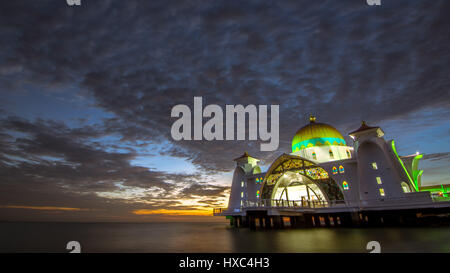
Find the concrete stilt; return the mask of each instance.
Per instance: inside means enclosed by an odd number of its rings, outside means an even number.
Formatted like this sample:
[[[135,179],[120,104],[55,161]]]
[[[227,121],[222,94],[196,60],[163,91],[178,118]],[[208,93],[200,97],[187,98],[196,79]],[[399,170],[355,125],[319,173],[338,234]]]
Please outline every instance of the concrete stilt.
[[[310,215],[304,215],[305,225],[305,227],[313,227],[313,225],[312,216]]]
[[[256,229],[255,221],[255,217],[251,216],[249,216],[249,228],[253,230]]]
[[[297,226],[297,217],[293,216],[291,216],[289,217],[290,227],[292,228],[296,228]]]
[[[362,222],[361,218],[359,214],[360,213],[355,212],[351,212],[353,213],[350,213],[351,226],[360,226]]]
[[[244,227],[248,227],[249,217],[247,216],[243,217],[242,218],[242,222],[241,226]]]
[[[313,218],[314,216],[315,227],[320,227],[321,225],[321,223],[319,215],[314,215]]]
[[[339,227],[340,225],[338,222],[338,216],[334,215],[332,217],[334,224],[335,227]]]

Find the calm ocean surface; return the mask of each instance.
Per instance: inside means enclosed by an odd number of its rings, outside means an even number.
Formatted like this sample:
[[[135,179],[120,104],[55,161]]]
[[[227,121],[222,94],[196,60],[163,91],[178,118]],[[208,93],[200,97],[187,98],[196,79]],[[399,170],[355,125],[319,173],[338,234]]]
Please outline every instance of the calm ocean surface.
[[[235,229],[224,223],[0,223],[0,252],[69,252],[65,248],[68,241],[80,241],[82,252],[236,252],[367,252],[366,247],[367,242],[375,240],[380,242],[382,252],[450,252],[450,227],[428,228],[381,228],[359,229],[294,229],[263,231],[251,231],[247,229]]]

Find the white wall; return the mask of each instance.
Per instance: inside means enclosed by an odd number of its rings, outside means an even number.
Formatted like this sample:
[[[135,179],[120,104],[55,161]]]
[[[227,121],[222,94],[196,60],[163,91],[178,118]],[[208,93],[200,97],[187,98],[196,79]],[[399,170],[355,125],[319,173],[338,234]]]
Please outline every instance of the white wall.
[[[329,145],[331,146],[316,146],[307,148],[297,151],[292,154],[308,159],[317,163],[320,163],[334,161],[347,159],[351,158],[353,153],[353,147],[347,146]],[[330,148],[333,153],[333,158],[330,157],[329,152]],[[316,154],[316,159],[314,159],[312,155],[314,151]],[[350,157],[347,154],[347,149],[350,153]]]
[[[232,183],[231,187],[231,191],[228,206],[228,211],[234,211],[232,212],[239,211],[239,210],[241,206],[241,192],[244,191],[244,199],[246,191],[245,189],[246,179],[247,181],[246,176],[244,170],[239,166],[237,166],[234,171]],[[243,182],[244,180],[244,188],[241,187],[241,182]]]

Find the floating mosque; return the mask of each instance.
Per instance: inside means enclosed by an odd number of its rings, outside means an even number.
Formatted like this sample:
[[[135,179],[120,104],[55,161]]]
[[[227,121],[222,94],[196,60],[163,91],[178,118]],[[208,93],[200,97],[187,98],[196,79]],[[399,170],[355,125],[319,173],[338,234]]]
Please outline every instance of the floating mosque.
[[[236,165],[233,176],[228,208],[215,208],[213,212],[215,216],[226,216],[235,227],[265,228],[296,227],[314,227],[414,225],[447,222],[450,214],[450,202],[448,197],[450,185],[422,186],[421,179],[423,172],[418,166],[423,154],[418,153],[407,156],[400,156],[397,152],[394,140],[385,140],[383,130],[377,126],[370,126],[363,121],[359,128],[348,133],[354,145],[348,145],[342,134],[335,127],[316,121],[315,117],[311,116],[308,124],[299,129],[292,139],[292,153],[282,153],[270,166],[266,172],[260,172],[259,159],[246,153],[235,159]]]

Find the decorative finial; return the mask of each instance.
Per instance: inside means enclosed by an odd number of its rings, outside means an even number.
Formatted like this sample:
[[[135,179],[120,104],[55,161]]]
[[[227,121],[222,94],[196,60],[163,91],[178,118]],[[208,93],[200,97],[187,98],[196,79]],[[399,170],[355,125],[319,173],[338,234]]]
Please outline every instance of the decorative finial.
[[[366,122],[363,120],[361,125],[364,126],[366,125]]]
[[[313,123],[315,122],[316,118],[314,115],[310,115],[310,122]]]

